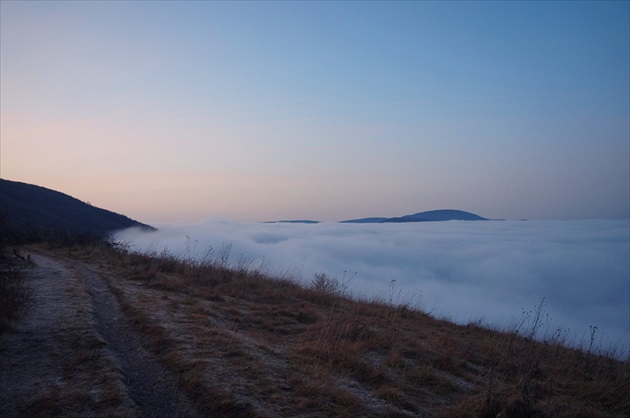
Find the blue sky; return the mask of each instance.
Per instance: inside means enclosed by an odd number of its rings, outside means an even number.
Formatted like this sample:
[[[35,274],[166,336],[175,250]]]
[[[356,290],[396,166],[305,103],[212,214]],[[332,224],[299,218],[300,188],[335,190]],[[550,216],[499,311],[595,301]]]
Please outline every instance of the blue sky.
[[[630,212],[630,39],[629,2],[1,2],[1,177],[53,188],[143,221],[198,220],[214,216],[247,221],[296,218],[339,220],[369,216],[394,216],[440,208],[457,208],[496,218],[627,218]]]

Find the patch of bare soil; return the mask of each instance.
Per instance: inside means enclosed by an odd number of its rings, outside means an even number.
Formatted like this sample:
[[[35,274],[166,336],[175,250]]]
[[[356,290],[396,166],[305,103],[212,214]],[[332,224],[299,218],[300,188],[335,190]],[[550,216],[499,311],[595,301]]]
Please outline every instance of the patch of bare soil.
[[[132,329],[105,280],[83,263],[67,259],[61,261],[43,253],[31,253],[34,265],[27,273],[27,280],[33,290],[32,306],[23,319],[15,324],[14,330],[0,337],[0,417],[40,416],[89,417],[106,416],[129,417],[141,416],[156,417],[197,416],[189,401],[177,391],[177,380],[170,374],[142,347],[140,338]]]

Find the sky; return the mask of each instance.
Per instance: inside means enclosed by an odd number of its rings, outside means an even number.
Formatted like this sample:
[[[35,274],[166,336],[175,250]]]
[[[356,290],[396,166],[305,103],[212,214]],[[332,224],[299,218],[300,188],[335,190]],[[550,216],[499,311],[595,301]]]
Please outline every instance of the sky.
[[[144,222],[197,221],[214,217],[251,222],[284,219],[340,220],[374,216],[397,216],[435,209],[462,209],[490,218],[541,219],[628,218],[630,213],[630,2],[604,2],[143,2],[5,1],[0,2],[0,177],[51,188]]]
[[[130,245],[132,250],[159,254],[165,252],[190,260],[221,263],[289,278],[309,285],[315,274],[325,274],[340,281],[354,297],[376,298],[389,303],[405,303],[462,324],[477,322],[503,330],[525,322],[518,331],[527,334],[532,330],[535,313],[540,304],[542,325],[538,334],[541,339],[557,333],[569,344],[579,346],[590,342],[591,327],[597,327],[595,338],[597,350],[615,348],[619,357],[626,358],[630,344],[630,220],[551,220],[466,222],[460,221],[396,224],[351,224],[335,223],[305,224],[234,222],[218,219],[199,222],[165,223],[155,232],[128,229],[117,234],[114,239]]]

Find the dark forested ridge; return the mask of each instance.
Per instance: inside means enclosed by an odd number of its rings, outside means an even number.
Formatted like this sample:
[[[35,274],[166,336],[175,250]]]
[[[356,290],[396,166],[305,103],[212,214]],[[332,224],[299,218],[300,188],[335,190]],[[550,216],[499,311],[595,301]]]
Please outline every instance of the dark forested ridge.
[[[114,231],[131,227],[139,227],[149,229],[154,228],[131,219],[123,215],[93,206],[80,200],[60,192],[31,184],[0,179],[0,214],[4,219],[7,227],[11,233],[31,238],[48,236],[52,234],[68,236],[88,235],[98,237],[103,237]]]

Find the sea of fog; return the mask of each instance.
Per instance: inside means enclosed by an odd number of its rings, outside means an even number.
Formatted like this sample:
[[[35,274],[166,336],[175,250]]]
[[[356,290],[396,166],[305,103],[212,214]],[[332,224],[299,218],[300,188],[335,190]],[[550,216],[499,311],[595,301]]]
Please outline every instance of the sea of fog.
[[[505,328],[529,318],[529,325],[542,301],[542,326],[538,333],[550,335],[559,330],[573,345],[590,344],[593,327],[597,327],[593,348],[607,351],[612,345],[625,356],[629,349],[630,307],[630,220],[623,220],[434,222],[390,224],[342,224],[238,223],[214,218],[203,222],[160,224],[158,232],[143,232],[132,229],[118,233],[113,239],[129,243],[134,251],[159,252],[166,250],[172,254],[200,259],[211,254],[217,261],[228,257],[231,264],[243,264],[273,273],[285,273],[302,282],[311,282],[315,273],[324,273],[341,281],[356,297],[375,297],[395,303],[412,303],[433,314],[460,323],[476,322]]]

